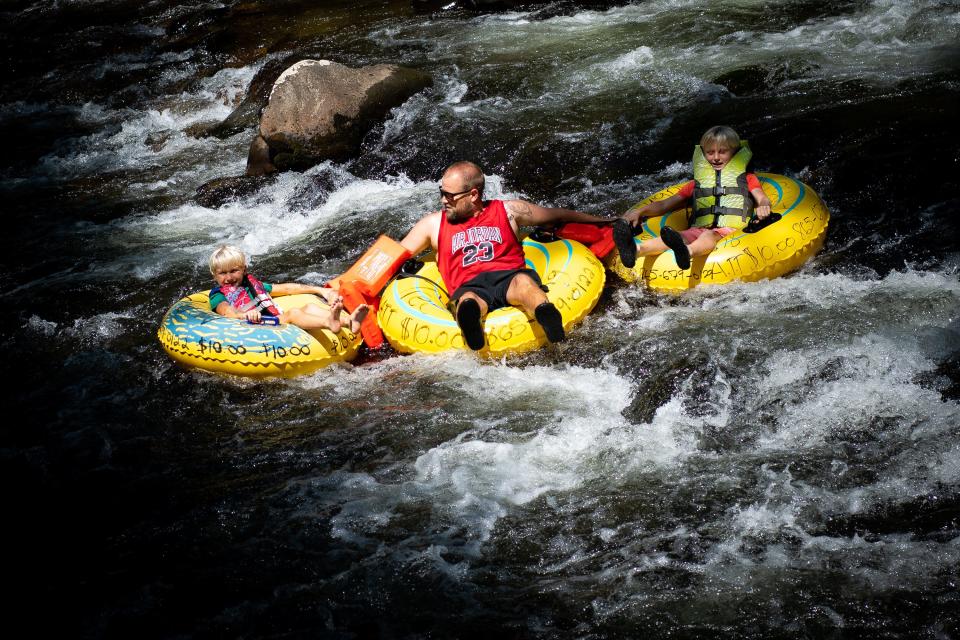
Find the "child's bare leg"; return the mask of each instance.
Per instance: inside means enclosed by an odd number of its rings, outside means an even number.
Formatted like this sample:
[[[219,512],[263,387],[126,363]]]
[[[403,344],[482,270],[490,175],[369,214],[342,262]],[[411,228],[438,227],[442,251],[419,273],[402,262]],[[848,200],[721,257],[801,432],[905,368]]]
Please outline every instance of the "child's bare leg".
[[[324,326],[332,331],[336,333],[342,328],[343,320],[343,300],[337,296],[330,296],[335,301],[330,304],[329,309],[312,303],[305,305],[302,309],[313,315],[329,319]]]
[[[706,231],[693,241],[687,245],[688,251],[691,256],[705,255],[713,251],[719,241],[722,237],[713,231]]]
[[[326,328],[335,333],[340,331],[341,327],[340,314],[343,304],[338,302],[331,306],[329,310],[323,308],[316,305],[308,305],[290,310],[281,317],[281,322],[286,322],[307,330]],[[309,307],[313,308],[314,313],[310,312]]]
[[[637,246],[636,255],[646,255],[657,254],[665,252],[668,248],[662,240],[658,237],[654,237],[643,241]]]
[[[301,310],[312,315],[319,315],[321,316],[329,314],[329,308],[321,306],[314,303],[309,303],[299,308]]]

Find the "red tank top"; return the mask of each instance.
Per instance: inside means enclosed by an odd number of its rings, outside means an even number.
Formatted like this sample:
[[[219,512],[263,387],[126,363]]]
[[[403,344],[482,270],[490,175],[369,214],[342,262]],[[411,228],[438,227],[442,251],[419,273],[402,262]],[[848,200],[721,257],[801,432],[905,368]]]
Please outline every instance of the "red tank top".
[[[510,224],[502,201],[492,199],[479,215],[460,223],[450,223],[442,214],[439,232],[437,257],[439,270],[450,294],[462,285],[482,273],[499,270],[522,269],[526,266],[522,248]]]

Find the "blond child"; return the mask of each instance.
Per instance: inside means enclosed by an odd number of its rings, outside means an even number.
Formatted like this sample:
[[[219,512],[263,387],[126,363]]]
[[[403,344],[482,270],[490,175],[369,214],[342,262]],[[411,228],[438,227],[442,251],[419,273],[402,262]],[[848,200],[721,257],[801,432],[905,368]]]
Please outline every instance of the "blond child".
[[[366,304],[359,305],[351,315],[343,311],[343,300],[339,293],[331,288],[291,283],[271,284],[262,282],[247,272],[245,255],[238,247],[223,244],[213,252],[209,260],[210,271],[217,285],[210,293],[210,306],[213,311],[226,317],[245,319],[252,323],[260,323],[266,315],[276,317],[279,323],[292,324],[306,330],[319,329],[328,329],[334,333],[339,332],[343,324],[347,324],[353,333],[359,333],[361,323],[370,309]],[[312,303],[283,312],[273,303],[272,296],[281,296],[302,293],[315,294],[322,298],[331,306],[327,309]]]
[[[746,171],[751,155],[749,148],[732,128],[724,126],[715,126],[706,131],[695,149],[693,161],[694,179],[685,184],[679,192],[663,200],[652,202],[639,209],[630,211],[614,223],[614,240],[624,267],[633,268],[637,256],[658,254],[670,249],[674,251],[676,263],[682,270],[690,267],[690,257],[708,254],[715,248],[720,239],[746,226],[752,214],[762,221],[770,215],[770,200],[764,193],[755,174]],[[647,218],[659,216],[684,207],[692,200],[693,212],[690,228],[679,232],[666,225],[662,228],[660,237],[649,238],[638,245],[634,242],[634,227]]]

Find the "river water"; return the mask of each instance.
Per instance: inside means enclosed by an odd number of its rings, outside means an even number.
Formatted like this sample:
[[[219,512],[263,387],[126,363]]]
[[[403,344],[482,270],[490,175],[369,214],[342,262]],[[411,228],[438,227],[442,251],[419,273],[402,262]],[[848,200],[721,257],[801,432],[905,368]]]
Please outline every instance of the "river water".
[[[8,415],[0,444],[7,505],[9,624],[64,637],[427,638],[915,638],[960,638],[960,369],[957,106],[960,102],[960,6],[932,0],[556,2],[496,13],[414,13],[408,2],[263,3],[260,12],[218,4],[73,0],[2,5],[8,77],[0,96],[0,127],[9,150],[0,166],[8,242],[0,263]],[[256,272],[275,281],[323,282],[346,269],[380,232],[399,238],[435,201],[441,168],[462,157],[481,163],[493,193],[611,215],[688,174],[692,146],[707,126],[729,123],[752,143],[756,168],[799,178],[819,193],[833,214],[824,250],[797,273],[777,280],[694,290],[680,297],[658,295],[610,277],[598,307],[564,344],[496,362],[460,352],[434,356],[379,354],[292,380],[252,381],[179,369],[154,338],[161,315],[177,298],[210,285],[205,259],[217,242],[237,243],[251,255]],[[232,112],[263,65],[293,53],[351,64],[398,63],[428,71],[435,81],[367,135],[360,157],[286,175],[212,209],[196,204],[192,195],[206,180],[243,173],[252,126],[224,139],[201,135]]]

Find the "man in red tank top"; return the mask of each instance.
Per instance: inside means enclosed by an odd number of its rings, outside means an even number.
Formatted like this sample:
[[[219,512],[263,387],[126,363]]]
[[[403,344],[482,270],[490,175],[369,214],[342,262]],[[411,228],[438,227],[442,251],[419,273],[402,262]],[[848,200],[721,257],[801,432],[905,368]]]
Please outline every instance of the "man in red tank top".
[[[509,305],[516,306],[537,319],[551,343],[565,339],[560,311],[548,301],[537,272],[526,268],[519,233],[519,226],[533,226],[564,222],[598,223],[609,224],[611,220],[573,210],[543,207],[521,200],[483,201],[484,179],[482,170],[472,162],[460,161],[447,168],[441,180],[440,193],[443,210],[428,214],[417,223],[400,243],[415,256],[430,246],[436,250],[438,268],[456,306],[456,317],[467,344],[473,350],[482,349],[485,343],[482,320],[488,312]]]

